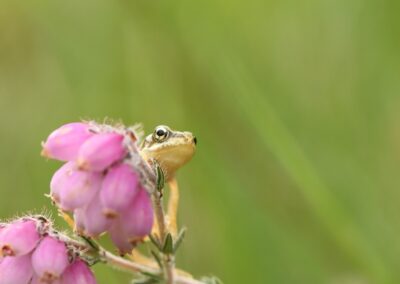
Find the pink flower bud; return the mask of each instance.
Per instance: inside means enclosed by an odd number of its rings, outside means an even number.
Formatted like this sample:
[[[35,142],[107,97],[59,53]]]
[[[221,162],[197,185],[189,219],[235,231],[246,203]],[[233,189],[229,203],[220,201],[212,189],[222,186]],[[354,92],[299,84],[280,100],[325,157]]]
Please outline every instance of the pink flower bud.
[[[150,233],[153,225],[153,210],[151,200],[148,194],[144,189],[140,189],[137,196],[129,207],[124,211],[122,213],[119,220],[124,233],[123,234],[127,241],[133,245],[140,241],[147,235]]]
[[[3,228],[0,233],[0,254],[7,256],[17,256],[24,255],[32,251],[36,246],[40,238],[38,231],[37,232],[36,222],[32,220],[19,220],[10,224]]]
[[[89,131],[89,126],[84,123],[70,123],[65,125],[64,125],[52,132],[47,139],[47,140],[43,145],[42,155],[45,157],[56,159],[64,161],[70,161],[76,159],[80,148],[82,144],[92,136],[95,135]]]
[[[131,207],[124,211],[124,214],[122,214],[121,219],[122,222],[125,226],[125,230],[127,234],[131,237],[131,241],[135,237],[142,238],[150,233],[153,225],[153,209],[151,200],[149,195],[146,190],[142,188],[133,202]]]
[[[32,263],[34,270],[40,281],[47,283],[52,283],[59,278],[69,264],[67,248],[63,242],[49,236],[45,236],[41,241],[32,255]]]
[[[129,239],[125,232],[123,228],[123,226],[118,218],[113,224],[109,230],[109,234],[112,241],[115,246],[117,247],[120,254],[123,255],[127,253],[130,253],[135,246],[137,244],[131,244],[128,239]]]
[[[59,178],[63,180],[63,184],[59,192],[60,207],[64,210],[72,210],[83,207],[89,203],[93,198],[101,187],[102,177],[101,173],[88,172],[77,170],[70,170],[65,172],[65,178]]]
[[[62,277],[62,279],[61,284],[95,284],[97,283],[93,273],[86,264],[86,263],[79,259],[77,259],[66,269]]]
[[[73,162],[68,162],[66,163],[55,172],[51,180],[50,185],[50,195],[53,201],[57,203],[59,203],[60,199],[60,193],[61,189],[64,185],[65,181],[66,180],[68,176],[70,176],[72,171],[75,170],[76,164],[76,163],[72,161]]]
[[[83,215],[84,221],[85,235],[93,237],[96,237],[104,232],[109,228],[111,224],[111,220],[105,217],[102,213],[103,208],[101,203],[99,194],[97,194],[85,209]]]
[[[126,151],[123,145],[124,136],[114,133],[102,133],[94,136],[85,142],[82,146],[79,151],[78,158],[78,165],[80,169],[88,170],[93,171],[102,171],[115,162],[121,159],[126,155]]]
[[[0,263],[0,284],[28,284],[33,275],[33,271],[31,263],[31,254],[21,256],[17,257],[5,257]]]
[[[120,164],[116,166],[111,168],[104,179],[100,193],[101,200],[104,207],[103,212],[108,218],[116,218],[121,211],[126,209],[132,202],[136,195],[138,191],[139,179],[136,173],[132,169],[130,165],[124,164]]]

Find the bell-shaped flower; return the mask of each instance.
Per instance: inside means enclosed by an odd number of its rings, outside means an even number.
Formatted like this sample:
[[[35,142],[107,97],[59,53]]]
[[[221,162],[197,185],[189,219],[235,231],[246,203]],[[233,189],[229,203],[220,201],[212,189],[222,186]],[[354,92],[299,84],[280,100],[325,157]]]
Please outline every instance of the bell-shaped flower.
[[[31,254],[27,254],[22,256],[14,257],[5,257],[0,263],[0,284],[25,284],[30,283],[30,279],[31,279],[33,275],[33,271],[31,261]]]
[[[85,235],[93,237],[96,237],[106,231],[110,226],[112,221],[105,216],[102,212],[103,207],[101,203],[99,194],[97,194],[84,210],[83,215],[83,223],[85,231]]]
[[[37,228],[37,223],[33,220],[18,220],[5,226],[0,232],[0,253],[4,256],[17,256],[24,255],[32,251],[36,246],[39,241],[40,237]]]
[[[62,277],[61,284],[95,284],[97,283],[93,273],[90,269],[85,262],[79,259],[76,259],[64,272]]]
[[[131,206],[127,208],[121,216],[121,221],[124,225],[126,233],[130,239],[130,241],[134,241],[136,237],[139,241],[141,239],[150,233],[153,225],[153,219],[154,219],[152,203],[149,195],[145,189],[141,188]]]
[[[57,203],[59,203],[60,199],[60,192],[63,187],[65,183],[65,180],[71,175],[72,171],[76,170],[76,163],[73,161],[66,163],[62,166],[54,173],[50,183],[50,195],[53,201]]]
[[[76,159],[80,148],[82,144],[92,136],[95,134],[91,132],[90,133],[88,124],[84,123],[70,123],[62,126],[51,133],[47,139],[43,144],[42,156],[63,161],[70,161]]]
[[[36,274],[41,282],[46,283],[52,283],[60,278],[62,274],[69,264],[69,260],[68,253],[65,243],[55,238],[50,236],[44,237],[35,250],[32,255],[32,265]]]
[[[79,151],[78,158],[77,162],[80,169],[91,171],[102,171],[115,162],[123,158],[126,154],[126,150],[123,144],[124,136],[116,133],[102,133],[94,136],[86,141],[82,146]]]
[[[76,170],[65,171],[65,175],[63,179],[63,185],[61,185],[61,189],[59,191],[59,200],[60,206],[63,210],[70,211],[79,208],[83,207],[91,201],[101,187],[102,177],[102,173],[89,172]]]
[[[129,238],[124,230],[123,226],[118,217],[118,219],[114,221],[108,232],[113,243],[118,249],[119,253],[122,255],[127,254],[125,253],[130,253],[132,250],[136,245],[129,242]]]
[[[107,173],[103,181],[102,186],[100,193],[101,201],[104,207],[103,212],[108,218],[114,218],[116,217],[131,204],[138,192],[139,188],[139,178],[137,174],[133,171],[132,167],[127,164],[122,163],[115,166],[110,169]]]
[[[140,189],[136,197],[132,203],[127,209],[123,211],[118,220],[119,224],[115,225],[110,232],[111,237],[114,243],[119,249],[122,252],[126,252],[127,248],[127,242],[134,246],[146,236],[150,233],[153,225],[153,210],[151,200],[149,194],[144,189]]]

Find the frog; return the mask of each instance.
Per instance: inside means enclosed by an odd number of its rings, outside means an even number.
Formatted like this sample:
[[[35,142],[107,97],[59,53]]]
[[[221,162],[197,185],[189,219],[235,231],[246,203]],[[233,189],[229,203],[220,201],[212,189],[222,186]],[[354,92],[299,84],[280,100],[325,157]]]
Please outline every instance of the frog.
[[[140,153],[143,159],[153,165],[155,160],[162,169],[165,179],[169,186],[169,195],[167,215],[166,217],[169,232],[175,237],[177,234],[177,217],[179,198],[179,189],[177,181],[175,177],[177,170],[186,164],[191,160],[195,153],[197,145],[197,138],[191,132],[174,130],[165,125],[159,125],[154,129],[153,133],[146,136],[140,148]],[[154,229],[157,233],[157,228]]]
[[[167,182],[172,180],[175,176],[176,171],[191,160],[196,150],[197,142],[197,138],[191,132],[185,131],[176,131],[165,125],[159,125],[154,129],[153,133],[147,136],[144,140],[140,148],[140,152],[143,158],[150,163],[153,159],[159,164],[163,171]]]

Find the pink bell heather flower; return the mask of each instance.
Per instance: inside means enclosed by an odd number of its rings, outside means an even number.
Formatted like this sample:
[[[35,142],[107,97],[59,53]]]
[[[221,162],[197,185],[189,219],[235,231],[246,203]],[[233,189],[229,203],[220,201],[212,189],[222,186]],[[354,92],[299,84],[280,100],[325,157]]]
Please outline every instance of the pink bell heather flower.
[[[102,171],[115,162],[121,159],[126,155],[126,151],[123,144],[124,136],[119,134],[113,133],[102,133],[94,136],[85,142],[82,146],[79,151],[78,158],[78,165],[80,169],[92,171]]]
[[[95,237],[105,232],[109,228],[111,224],[111,220],[107,218],[102,213],[103,208],[101,203],[99,194],[97,194],[84,210],[83,217],[84,218],[83,222],[85,230],[85,235]]]
[[[13,223],[9,224],[0,231],[0,253],[4,256],[17,256],[24,255],[30,252],[34,249],[38,242],[40,238],[37,228],[36,222],[32,220],[18,220]]]
[[[93,132],[82,144],[75,159],[71,160],[59,169],[54,175],[51,182],[51,197],[62,210],[73,211],[76,226],[75,230],[80,234],[92,237],[96,237],[107,231],[109,232],[113,241],[122,252],[128,252],[151,231],[153,223],[153,211],[150,197],[141,184],[141,177],[147,169],[141,168],[140,155],[136,146],[136,137],[123,126],[114,126],[103,124],[90,123],[90,127]]]
[[[76,164],[76,163],[72,161],[66,163],[55,172],[51,180],[50,185],[50,195],[53,201],[57,203],[60,201],[60,193],[61,189],[64,185],[66,178],[71,175],[72,171],[75,170]]]
[[[95,284],[97,283],[92,271],[90,269],[85,262],[79,259],[76,259],[64,272],[62,277],[61,284]]]
[[[130,205],[137,194],[138,190],[139,182],[139,178],[137,174],[132,170],[131,166],[124,164],[120,164],[111,168],[104,179],[100,193],[101,200],[104,207],[103,212],[108,218],[114,218],[118,216],[120,212],[126,209]]]
[[[126,252],[129,248],[128,243],[134,246],[146,236],[150,233],[153,225],[153,210],[151,200],[147,192],[142,188],[133,202],[121,215],[110,231],[111,237],[114,243],[122,253]]]
[[[96,281],[93,274],[84,261],[78,255],[74,255],[74,260],[71,265],[69,260],[72,253],[67,246],[74,246],[67,237],[57,232],[52,228],[52,224],[44,217],[40,215],[34,215],[18,219],[8,224],[4,223],[0,223],[0,240],[7,243],[6,255],[0,254],[0,284],[94,284]]]
[[[64,125],[52,132],[43,145],[42,155],[45,157],[56,159],[63,161],[70,161],[76,159],[78,154],[79,149],[84,142],[90,138],[94,134],[90,132],[88,124],[82,123],[71,123]]]
[[[153,225],[153,217],[154,219],[152,203],[149,194],[142,188],[133,202],[131,206],[127,208],[121,216],[121,221],[124,225],[125,230],[131,242],[133,241],[140,240],[144,237],[150,233]]]
[[[35,250],[32,255],[32,265],[36,274],[41,282],[48,283],[54,283],[55,280],[59,279],[62,274],[69,264],[68,253],[67,249],[64,243],[50,236],[44,237]]]
[[[5,257],[0,263],[0,284],[28,284],[33,275],[33,271],[31,263],[31,254],[15,257]]]
[[[129,242],[129,238],[124,230],[123,223],[122,225],[119,219],[113,223],[112,227],[108,230],[111,239],[114,245],[117,247],[120,254],[123,255],[127,253],[130,253],[135,246],[136,245]]]
[[[62,180],[61,188],[58,190],[59,196],[60,207],[64,210],[72,210],[83,207],[91,201],[101,187],[102,175],[99,173],[82,171],[78,170],[70,170],[68,171],[64,171],[64,177],[60,177],[60,180]],[[57,192],[56,190],[53,191]]]

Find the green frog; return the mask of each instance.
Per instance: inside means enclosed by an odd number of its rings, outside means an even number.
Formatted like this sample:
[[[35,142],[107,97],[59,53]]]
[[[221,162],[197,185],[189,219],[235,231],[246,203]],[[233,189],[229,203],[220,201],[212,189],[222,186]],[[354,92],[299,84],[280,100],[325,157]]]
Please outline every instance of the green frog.
[[[155,128],[154,132],[146,137],[141,146],[141,154],[144,159],[148,161],[155,159],[159,164],[163,170],[167,181],[172,180],[175,176],[175,171],[190,161],[195,153],[197,141],[196,137],[191,132],[183,131],[185,132],[173,130],[169,127],[164,125],[160,125]]]
[[[140,152],[143,158],[150,163],[155,159],[164,172],[165,179],[169,186],[169,194],[167,220],[168,230],[173,236],[177,236],[177,215],[179,199],[179,191],[178,184],[175,178],[175,172],[180,168],[191,160],[196,150],[197,138],[190,132],[172,130],[169,126],[161,125],[155,128],[154,132],[146,137],[141,146]],[[154,228],[155,232],[157,232],[158,228]]]

